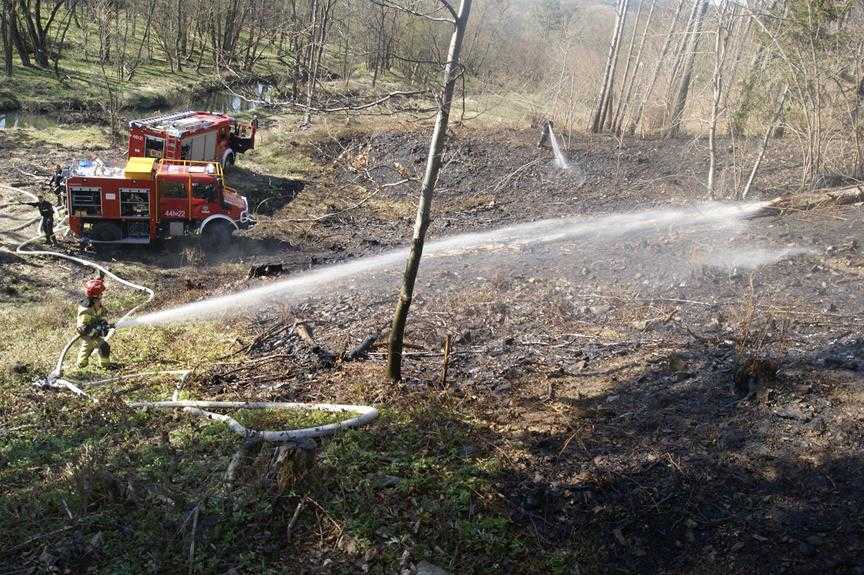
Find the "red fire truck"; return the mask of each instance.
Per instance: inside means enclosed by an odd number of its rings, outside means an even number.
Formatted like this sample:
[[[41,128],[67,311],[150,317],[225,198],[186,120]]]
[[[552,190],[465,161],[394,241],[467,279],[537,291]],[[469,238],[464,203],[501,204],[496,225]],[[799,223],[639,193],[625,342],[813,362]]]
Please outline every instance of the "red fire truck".
[[[221,163],[134,157],[128,160],[124,168],[108,168],[98,162],[80,162],[65,181],[70,230],[74,236],[99,243],[146,244],[158,238],[198,235],[211,247],[223,246],[229,242],[233,231],[253,225],[246,198],[224,185]]]
[[[257,128],[257,118],[248,124],[240,123],[228,115],[210,112],[187,111],[130,121],[129,126],[130,131],[128,153],[128,157],[145,157],[200,161],[219,161],[226,169],[235,163],[237,154],[243,153],[254,148]]]

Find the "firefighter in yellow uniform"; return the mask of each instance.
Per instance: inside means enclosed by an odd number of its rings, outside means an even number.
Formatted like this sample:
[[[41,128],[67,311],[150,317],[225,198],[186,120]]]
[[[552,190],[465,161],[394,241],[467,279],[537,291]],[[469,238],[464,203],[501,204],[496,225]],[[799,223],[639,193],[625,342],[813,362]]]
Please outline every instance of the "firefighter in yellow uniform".
[[[112,368],[110,361],[110,345],[104,339],[111,327],[104,318],[104,310],[102,306],[101,296],[105,289],[104,281],[100,278],[88,280],[85,285],[85,293],[86,297],[79,302],[77,314],[77,330],[82,341],[77,360],[77,367],[82,368],[88,365],[90,357],[94,350],[98,352],[100,368]]]

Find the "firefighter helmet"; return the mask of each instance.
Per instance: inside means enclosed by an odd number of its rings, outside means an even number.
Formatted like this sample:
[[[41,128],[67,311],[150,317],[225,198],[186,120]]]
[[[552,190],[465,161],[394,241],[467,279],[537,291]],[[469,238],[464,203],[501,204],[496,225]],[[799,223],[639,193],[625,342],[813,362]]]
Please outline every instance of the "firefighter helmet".
[[[105,290],[105,286],[104,282],[101,278],[97,278],[88,280],[85,284],[85,293],[87,297],[93,298],[100,297]]]

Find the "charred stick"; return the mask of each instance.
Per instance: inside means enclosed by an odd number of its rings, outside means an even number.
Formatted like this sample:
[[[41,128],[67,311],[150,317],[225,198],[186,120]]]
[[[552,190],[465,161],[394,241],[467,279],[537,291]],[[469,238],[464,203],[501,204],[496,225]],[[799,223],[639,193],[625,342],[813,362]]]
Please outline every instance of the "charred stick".
[[[292,516],[286,529],[286,541],[290,541],[291,537],[292,531],[305,502],[305,498],[300,500]]]
[[[441,377],[441,387],[446,387],[450,356],[451,352],[451,337],[448,333],[445,338],[444,347],[444,352],[443,365]]]
[[[334,354],[322,346],[316,343],[312,334],[311,328],[303,322],[300,322],[295,325],[295,330],[299,337],[308,345],[310,349],[317,357],[322,367],[329,368],[334,365],[336,358]]]
[[[356,347],[347,353],[343,354],[342,359],[345,361],[351,361],[359,359],[364,359],[368,357],[368,353],[378,338],[378,334],[370,334]]]

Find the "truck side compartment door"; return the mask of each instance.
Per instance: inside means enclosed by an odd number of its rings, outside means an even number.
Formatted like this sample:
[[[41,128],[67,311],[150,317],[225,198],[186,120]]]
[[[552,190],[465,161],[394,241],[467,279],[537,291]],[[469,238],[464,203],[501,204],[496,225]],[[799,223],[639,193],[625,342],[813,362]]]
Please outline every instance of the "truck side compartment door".
[[[204,146],[204,155],[203,159],[209,161],[216,159],[216,149],[217,131],[214,130],[206,133],[203,135],[205,139]]]
[[[191,139],[192,146],[191,147],[190,159],[196,161],[200,161],[204,159],[205,146],[204,137],[203,135],[198,135]]]

